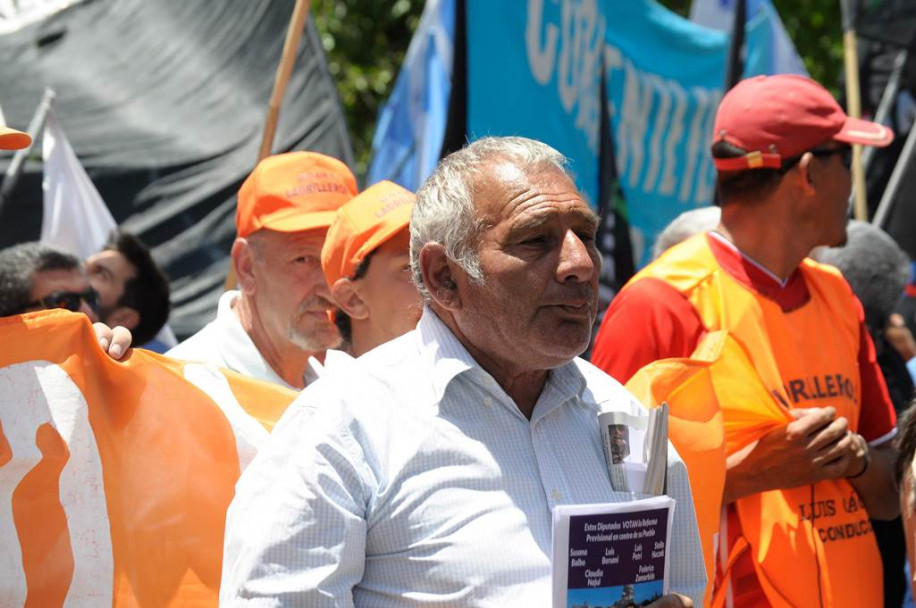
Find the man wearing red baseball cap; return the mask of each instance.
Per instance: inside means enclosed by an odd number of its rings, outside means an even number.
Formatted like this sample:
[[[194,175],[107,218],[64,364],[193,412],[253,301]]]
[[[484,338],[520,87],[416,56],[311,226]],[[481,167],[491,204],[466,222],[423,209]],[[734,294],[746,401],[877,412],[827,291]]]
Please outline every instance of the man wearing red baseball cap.
[[[259,163],[239,191],[236,219],[237,237],[232,248],[232,259],[240,290],[226,292],[220,300],[216,319],[190,338],[167,353],[177,358],[205,362],[295,389],[304,388],[307,378],[319,376],[323,352],[340,344],[339,332],[328,317],[333,305],[321,268],[320,255],[327,231],[339,207],[357,194],[355,178],[345,164],[336,159],[314,152],[291,152],[268,157]]]
[[[414,329],[422,313],[422,298],[411,280],[409,253],[409,221],[415,198],[413,193],[390,181],[382,181],[368,188],[339,209],[323,246],[321,259],[325,277],[338,308],[335,314],[335,321],[350,354],[357,357],[381,344]]]
[[[714,369],[705,396],[721,413],[672,439],[685,460],[719,429],[722,442],[724,487],[700,483],[694,492],[715,492],[726,512],[718,538],[720,568],[715,595],[730,594],[735,606],[877,606],[883,603],[881,562],[868,518],[893,519],[898,511],[891,474],[895,417],[863,318],[862,307],[838,271],[806,258],[814,246],[844,244],[850,188],[851,144],[887,146],[894,135],[883,125],[848,117],[824,87],[805,77],[781,75],[755,77],[741,82],[723,97],[716,116],[712,153],[717,171],[722,218],[718,227],[675,246],[635,276],[614,299],[596,339],[592,361],[623,383],[654,360],[699,356],[713,333],[726,333],[741,355]],[[640,371],[640,376],[657,373],[651,380],[664,379],[662,365]],[[715,542],[710,530],[703,543]]]

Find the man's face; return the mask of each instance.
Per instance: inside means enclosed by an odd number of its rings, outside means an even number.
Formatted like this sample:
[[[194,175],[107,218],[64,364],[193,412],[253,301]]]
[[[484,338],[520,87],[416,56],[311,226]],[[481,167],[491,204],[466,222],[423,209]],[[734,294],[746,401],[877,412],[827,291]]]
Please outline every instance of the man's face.
[[[288,341],[305,351],[316,352],[337,346],[340,341],[339,332],[328,316],[328,311],[332,309],[331,298],[320,264],[320,254],[327,230],[313,230],[296,233],[284,233],[261,229],[254,235],[253,270],[255,285],[254,299],[261,322],[272,339]]]
[[[422,313],[422,298],[411,280],[409,253],[409,231],[405,229],[375,249],[366,274],[357,282],[360,296],[369,308],[369,322],[373,329],[373,335],[382,341],[388,341],[414,329]]]
[[[113,311],[117,308],[125,290],[126,283],[137,275],[137,268],[128,261],[124,255],[116,251],[106,250],[89,257],[86,262],[90,285],[99,293],[99,317],[104,322]]]
[[[80,269],[62,270],[58,269],[42,271],[35,273],[32,278],[32,288],[30,294],[30,301],[36,301],[44,299],[56,294],[83,294],[91,288],[85,273]],[[92,322],[97,322],[99,319],[96,313],[85,300],[80,299],[77,312],[82,312],[88,316]]]
[[[490,167],[476,196],[477,215],[489,226],[482,232],[478,253],[484,276],[484,284],[475,284],[462,274],[456,277],[462,308],[453,314],[460,330],[471,344],[488,356],[512,363],[517,369],[539,371],[563,365],[586,350],[597,309],[597,285],[600,263],[595,237],[598,220],[566,174],[555,168],[535,170],[526,175],[516,167],[503,163]]]
[[[820,244],[834,247],[845,245],[847,240],[848,204],[851,188],[851,178],[850,169],[844,165],[844,155],[851,154],[850,146],[836,142],[831,142],[819,150],[819,155],[812,161],[820,164],[820,169],[822,173],[820,193],[821,218],[817,220],[824,233]],[[820,150],[834,152],[827,155]]]

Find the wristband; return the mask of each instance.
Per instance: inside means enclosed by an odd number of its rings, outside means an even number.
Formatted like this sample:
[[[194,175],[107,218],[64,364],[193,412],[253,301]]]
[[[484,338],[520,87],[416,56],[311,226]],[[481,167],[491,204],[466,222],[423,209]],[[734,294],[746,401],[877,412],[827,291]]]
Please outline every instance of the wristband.
[[[846,479],[855,479],[862,476],[868,469],[870,464],[870,449],[866,441],[866,446],[864,457],[864,465],[860,471],[854,475],[847,476]],[[858,436],[864,441],[865,441],[859,434]]]

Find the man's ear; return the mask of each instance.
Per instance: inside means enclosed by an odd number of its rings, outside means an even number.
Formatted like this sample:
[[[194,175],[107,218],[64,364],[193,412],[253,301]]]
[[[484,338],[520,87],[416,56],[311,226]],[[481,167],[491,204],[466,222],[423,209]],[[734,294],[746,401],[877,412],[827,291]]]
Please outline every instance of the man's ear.
[[[370,313],[369,306],[363,299],[360,292],[359,284],[348,278],[340,278],[331,287],[331,295],[340,309],[352,319],[362,320],[368,317]]]
[[[462,304],[457,284],[457,274],[461,272],[460,268],[449,259],[443,245],[439,243],[427,243],[420,252],[419,258],[420,268],[424,284],[434,302],[447,310],[457,310],[461,308]]]
[[[238,238],[234,241],[231,252],[232,261],[236,274],[238,287],[242,292],[250,295],[255,292],[256,284],[254,274],[255,254],[250,243],[244,238]]]
[[[798,164],[799,169],[798,173],[801,188],[804,193],[809,196],[813,195],[815,191],[814,174],[813,176],[814,166],[813,161],[815,156],[809,152],[805,152]]]
[[[104,322],[111,327],[120,326],[127,328],[129,330],[134,330],[138,325],[140,321],[140,314],[136,309],[125,306],[119,306],[107,316]]]

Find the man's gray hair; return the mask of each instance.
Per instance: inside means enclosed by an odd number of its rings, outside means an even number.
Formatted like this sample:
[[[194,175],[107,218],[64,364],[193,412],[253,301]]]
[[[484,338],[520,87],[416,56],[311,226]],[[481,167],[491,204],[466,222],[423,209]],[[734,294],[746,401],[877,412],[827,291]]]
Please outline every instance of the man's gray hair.
[[[461,267],[473,281],[483,282],[484,278],[477,253],[480,234],[484,227],[482,219],[477,217],[474,200],[485,169],[496,164],[505,163],[523,169],[554,169],[566,173],[567,158],[547,144],[523,137],[488,137],[477,140],[459,151],[451,153],[439,162],[432,174],[418,190],[410,222],[410,256],[413,279],[422,296],[427,300],[431,297],[423,282],[419,259],[420,252],[427,243],[440,243],[445,249],[447,256]]]
[[[653,259],[657,258],[668,249],[681,242],[699,233],[708,231],[716,228],[720,221],[721,211],[719,207],[713,206],[708,206],[689,210],[682,213],[669,223],[657,237],[653,246],[652,255]]]
[[[38,272],[53,270],[72,270],[81,268],[81,261],[75,256],[38,242],[27,242],[0,250],[0,317],[18,314],[30,303],[33,277]]]

